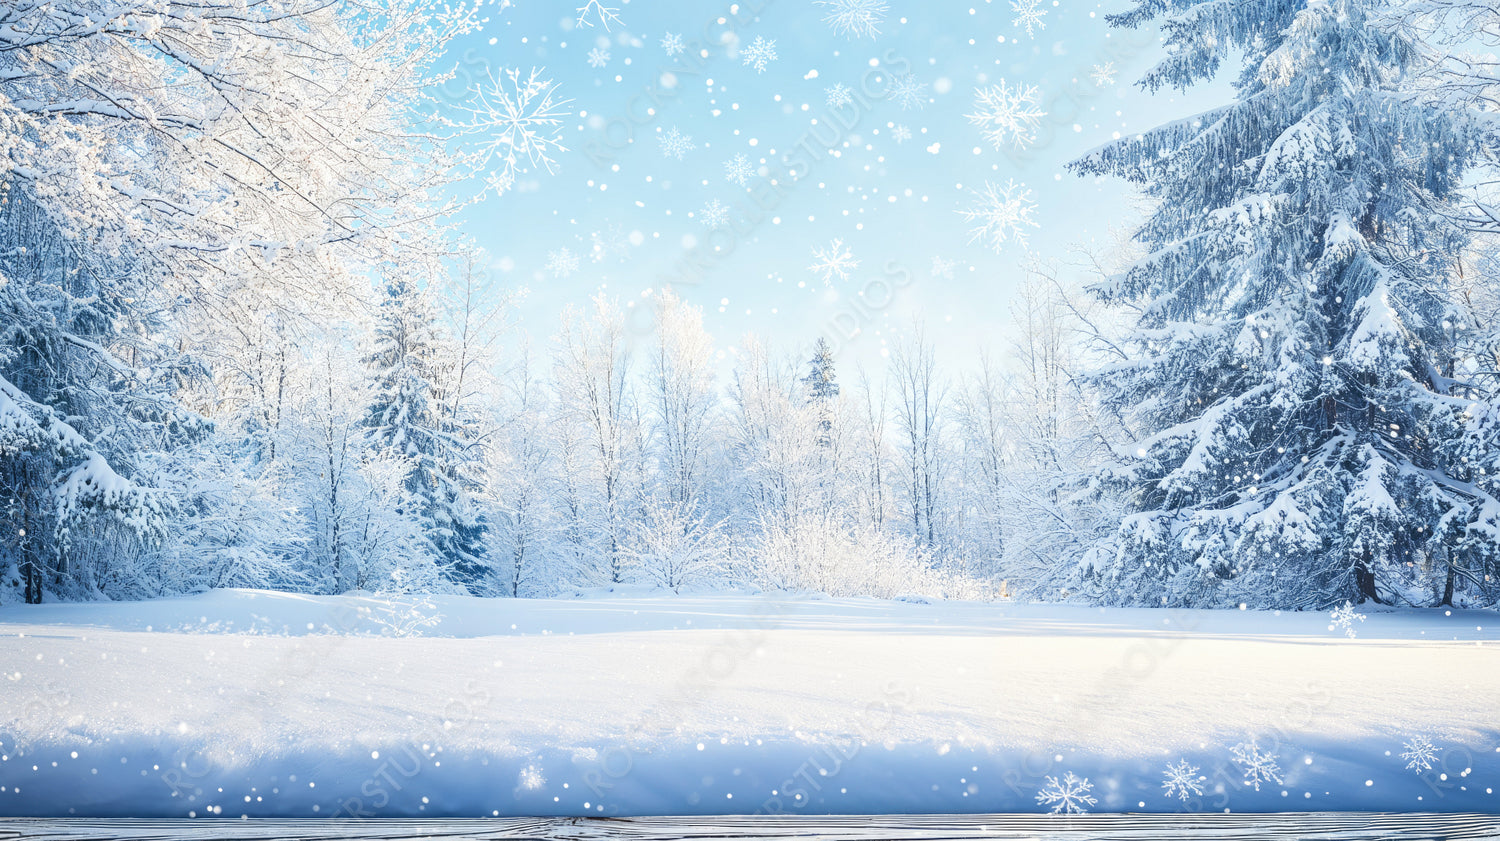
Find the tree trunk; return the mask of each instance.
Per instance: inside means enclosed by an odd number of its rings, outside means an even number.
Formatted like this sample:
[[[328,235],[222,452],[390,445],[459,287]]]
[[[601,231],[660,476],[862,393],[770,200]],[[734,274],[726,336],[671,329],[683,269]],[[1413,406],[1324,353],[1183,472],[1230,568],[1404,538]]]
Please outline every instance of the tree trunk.
[[[29,546],[23,549],[23,559],[21,567],[23,576],[25,604],[40,604],[42,600],[42,571]]]
[[[1368,600],[1378,604],[1385,604],[1377,594],[1374,573],[1370,566],[1370,553],[1367,549],[1362,554],[1360,558],[1356,563],[1354,570],[1356,582],[1361,602]]]
[[[24,493],[19,501],[19,520],[21,525],[17,533],[21,572],[23,577],[24,599],[26,604],[40,604],[42,600],[45,565],[43,561],[44,548],[40,539],[39,518],[31,516],[27,508],[27,497]]]

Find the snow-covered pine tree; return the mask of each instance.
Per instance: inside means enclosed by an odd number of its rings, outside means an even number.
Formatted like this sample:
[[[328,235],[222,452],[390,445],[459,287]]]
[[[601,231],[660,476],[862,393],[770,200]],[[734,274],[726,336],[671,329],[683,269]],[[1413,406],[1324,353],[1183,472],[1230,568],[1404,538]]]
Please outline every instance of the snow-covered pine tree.
[[[1149,254],[1099,290],[1105,299],[1138,307],[1133,359],[1098,373],[1107,401],[1141,436],[1100,479],[1125,495],[1129,510],[1108,548],[1083,565],[1080,583],[1103,599],[1150,604],[1321,607],[1347,599],[1419,604],[1459,601],[1493,603],[1500,594],[1500,519],[1495,406],[1454,378],[1454,337],[1469,318],[1448,293],[1467,234],[1455,220],[1466,174],[1497,149],[1496,125],[1461,107],[1411,96],[1422,58],[1418,44],[1385,23],[1390,0],[1140,0],[1133,10],[1110,18],[1117,27],[1160,22],[1169,53],[1140,83],[1148,90],[1189,87],[1212,76],[1231,53],[1245,56],[1233,103],[1102,147],[1072,164],[1078,173],[1120,176],[1141,187],[1157,206],[1136,235]]]
[[[834,400],[839,395],[840,387],[836,377],[835,362],[831,347],[825,338],[820,336],[815,343],[813,356],[809,361],[810,371],[803,379],[808,401],[816,407],[818,412],[819,444],[825,448],[832,445]]]
[[[476,593],[484,591],[490,571],[484,544],[486,525],[470,500],[474,484],[470,474],[476,458],[464,436],[465,429],[447,411],[436,382],[441,361],[443,339],[434,314],[421,291],[403,278],[388,281],[374,328],[374,345],[365,360],[371,376],[371,394],[365,422],[376,450],[401,455],[411,463],[405,483],[417,509],[412,512],[434,550],[443,577]]]
[[[174,374],[171,362],[148,338],[151,326],[144,314],[150,285],[126,248],[114,253],[98,242],[98,231],[70,231],[46,212],[26,185],[9,190],[0,206],[0,512],[0,572],[13,565],[28,603],[40,603],[44,590],[73,598],[100,591],[111,565],[133,558],[132,538],[154,541],[164,533],[168,505],[162,495],[130,480],[132,456],[199,431],[202,425],[175,405],[163,379]]]

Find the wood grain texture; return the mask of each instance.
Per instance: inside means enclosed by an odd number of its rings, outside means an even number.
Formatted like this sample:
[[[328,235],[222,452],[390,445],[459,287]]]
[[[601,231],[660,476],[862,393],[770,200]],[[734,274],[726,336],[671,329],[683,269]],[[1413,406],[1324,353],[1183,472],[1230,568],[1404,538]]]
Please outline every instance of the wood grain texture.
[[[375,841],[542,839],[565,841],[690,841],[694,839],[819,839],[823,841],[962,841],[966,839],[1056,839],[1064,841],[1170,841],[1193,839],[1220,841],[1296,839],[1303,841],[1454,841],[1469,839],[1500,840],[1500,816],[1467,814],[1289,813],[1285,814],[1129,815],[1092,815],[1069,817],[1037,815],[955,815],[784,817],[680,817],[532,819],[391,819],[356,821],[303,820],[0,819],[0,841],[324,841],[364,839]]]

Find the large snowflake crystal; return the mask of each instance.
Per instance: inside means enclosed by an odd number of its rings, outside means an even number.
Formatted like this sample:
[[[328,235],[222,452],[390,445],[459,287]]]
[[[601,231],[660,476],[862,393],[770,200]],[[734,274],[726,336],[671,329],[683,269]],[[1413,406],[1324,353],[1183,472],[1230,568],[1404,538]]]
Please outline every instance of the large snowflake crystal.
[[[604,6],[601,0],[587,0],[586,4],[576,9],[575,25],[593,27],[596,20],[607,32],[612,24],[624,24],[618,14],[618,7],[610,7]]]
[[[682,38],[680,34],[666,33],[660,41],[661,48],[665,51],[668,56],[675,56],[684,52],[685,48]]]
[[[1034,38],[1036,30],[1045,29],[1045,24],[1042,18],[1047,14],[1046,10],[1041,8],[1041,0],[1011,0],[1011,8],[1014,15],[1012,20],[1013,26],[1024,27],[1028,36]]]
[[[845,246],[841,238],[834,238],[827,248],[813,248],[814,263],[807,268],[818,275],[825,285],[831,285],[834,276],[839,280],[847,280],[851,272],[859,266],[859,261],[853,257],[852,252]]]
[[[980,127],[983,136],[998,150],[1008,143],[1021,150],[1036,141],[1036,132],[1047,113],[1040,109],[1038,87],[1018,84],[1011,88],[1002,77],[997,85],[975,90],[975,113],[966,115],[971,123]]]
[[[1026,248],[1028,229],[1040,226],[1031,218],[1036,206],[1029,191],[1022,185],[1012,180],[1001,186],[986,181],[984,191],[975,191],[976,201],[970,209],[957,211],[968,221],[975,224],[970,230],[970,242],[980,242],[997,253],[1001,252],[1005,243],[1012,241]]]
[[[1095,805],[1097,801],[1090,793],[1093,787],[1086,778],[1080,778],[1069,770],[1061,779],[1051,776],[1045,777],[1045,784],[1036,796],[1037,803],[1051,807],[1050,814],[1083,814],[1087,812],[1087,808]]]
[[[1417,735],[1403,745],[1407,750],[1400,755],[1402,759],[1407,760],[1405,767],[1409,770],[1419,773],[1430,770],[1437,759],[1437,748],[1427,736]]]
[[[728,219],[729,208],[724,205],[717,199],[711,199],[699,212],[699,220],[706,228],[715,229],[724,226]]]
[[[1346,600],[1345,604],[1333,610],[1330,615],[1332,624],[1328,626],[1330,630],[1342,630],[1348,638],[1352,639],[1356,637],[1356,632],[1354,628],[1354,621],[1362,622],[1366,617],[1362,614],[1356,613],[1351,602]]]
[[[919,82],[912,74],[905,74],[894,77],[886,97],[896,103],[904,110],[924,108],[928,101],[927,92],[927,84]]]
[[[825,102],[829,107],[836,108],[849,103],[853,100],[850,89],[841,83],[837,83],[833,86],[825,89]]]
[[[1115,80],[1116,70],[1113,62],[1106,62],[1099,65],[1094,65],[1090,75],[1096,86],[1102,87],[1115,84]]]
[[[567,151],[559,139],[563,120],[572,113],[564,108],[571,100],[557,98],[558,84],[541,77],[541,69],[533,69],[524,77],[519,69],[507,69],[498,74],[491,73],[486,82],[471,89],[470,98],[464,109],[470,115],[460,127],[464,133],[479,136],[478,151],[480,159],[492,167],[486,179],[492,189],[502,192],[513,185],[517,176],[537,166],[553,174],[557,163],[552,154]]]
[[[905,124],[894,126],[892,132],[892,136],[898,144],[899,144],[911,139],[912,135],[911,130]]]
[[[767,68],[769,62],[777,60],[778,56],[775,50],[775,40],[768,40],[758,35],[750,44],[741,51],[742,64],[746,66],[753,66],[758,73],[763,73]]]
[[[740,153],[727,160],[723,164],[726,180],[743,187],[756,174],[756,170],[745,154]]]
[[[958,261],[945,259],[940,256],[933,256],[930,274],[932,278],[952,280],[954,276],[954,269],[957,265]]]
[[[682,135],[677,127],[673,127],[661,135],[658,139],[663,156],[669,158],[674,158],[679,161],[683,160],[686,154],[696,148],[691,135]]]
[[[611,53],[606,49],[597,47],[589,51],[587,58],[590,67],[597,68],[602,68],[606,66],[611,58]]]
[[[564,247],[556,251],[548,252],[548,258],[546,264],[547,270],[556,278],[564,278],[569,276],[578,269],[579,261],[578,256],[572,253],[568,248]]]
[[[1281,770],[1277,763],[1275,753],[1262,753],[1258,747],[1256,740],[1252,739],[1249,743],[1242,743],[1232,748],[1232,752],[1235,762],[1240,765],[1245,778],[1244,785],[1251,786],[1258,792],[1262,783],[1282,783]]]
[[[882,0],[817,0],[816,4],[829,9],[823,20],[828,23],[835,33],[851,38],[869,37],[873,39],[879,34],[879,26],[883,21],[889,5]]]
[[[1166,797],[1178,796],[1184,802],[1188,800],[1191,795],[1203,795],[1202,785],[1206,782],[1207,778],[1197,773],[1199,768],[1189,765],[1185,759],[1178,762],[1167,766],[1164,773],[1162,788]]]

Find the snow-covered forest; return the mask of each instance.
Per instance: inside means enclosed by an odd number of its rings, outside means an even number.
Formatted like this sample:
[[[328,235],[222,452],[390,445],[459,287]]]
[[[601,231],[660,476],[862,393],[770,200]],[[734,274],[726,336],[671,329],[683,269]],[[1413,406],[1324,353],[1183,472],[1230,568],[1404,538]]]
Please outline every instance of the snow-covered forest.
[[[515,196],[518,179],[547,176],[570,141],[568,93],[529,67],[472,79],[458,106],[437,93],[455,82],[447,46],[511,4],[452,5],[436,0],[13,0],[0,18],[0,603],[143,598],[239,586],[331,595],[356,591],[538,597],[623,584],[682,591],[753,589],[1165,606],[1324,609],[1348,602],[1489,607],[1500,603],[1500,80],[1500,12],[1490,0],[1139,1],[1110,25],[1162,31],[1147,90],[1187,90],[1217,74],[1234,79],[1233,97],[1201,115],[1121,137],[1074,161],[1072,177],[1118,177],[1138,190],[1143,211],[1128,243],[1063,259],[1037,256],[1008,308],[996,304],[994,345],[958,352],[915,323],[878,367],[845,361],[825,336],[794,343],[710,335],[686,290],[655,284],[646,296],[599,295],[543,326],[511,318],[516,294],[453,221],[472,202]],[[797,179],[797,166],[773,160],[755,178]]]

